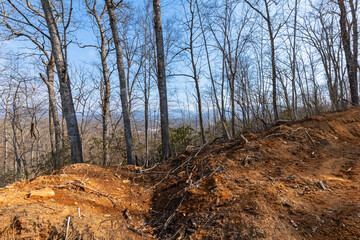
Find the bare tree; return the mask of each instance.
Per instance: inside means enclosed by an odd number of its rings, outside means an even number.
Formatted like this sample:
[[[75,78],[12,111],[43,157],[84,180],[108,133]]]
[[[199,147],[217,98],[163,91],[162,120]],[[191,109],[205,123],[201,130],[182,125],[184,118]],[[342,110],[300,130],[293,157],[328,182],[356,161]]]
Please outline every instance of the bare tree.
[[[333,5],[329,5],[329,2],[321,1],[318,6],[313,5],[312,8],[313,11],[307,16],[303,18],[304,22],[301,26],[301,30],[304,40],[312,46],[317,52],[323,67],[323,72],[327,81],[327,87],[332,106],[335,110],[339,109],[340,97],[339,90],[342,74],[341,63],[342,59],[338,26],[336,24],[336,17],[333,13],[334,10]]]
[[[40,12],[28,1],[26,7],[25,5],[19,5],[19,3],[9,0],[7,1],[19,16],[17,17],[8,16],[5,6],[3,4],[2,14],[7,30],[9,30],[10,34],[9,38],[24,38],[30,41],[45,57],[48,61],[42,60],[46,68],[46,78],[40,73],[41,78],[47,86],[49,98],[49,110],[53,121],[55,136],[55,149],[53,159],[53,166],[55,170],[59,160],[59,154],[61,150],[61,131],[60,122],[56,105],[56,101],[54,89],[54,75],[55,61],[53,56],[48,48],[48,36],[43,31],[38,28],[34,22],[45,20],[44,15]],[[50,134],[53,129],[49,129]],[[50,123],[49,128],[52,127]],[[33,18],[28,17],[28,15]],[[22,8],[18,7],[22,6]]]
[[[139,22],[141,30],[143,37],[142,53],[144,60],[142,66],[142,72],[143,80],[141,86],[143,94],[144,104],[144,124],[145,140],[144,138],[145,146],[145,166],[150,166],[150,144],[149,144],[152,132],[149,131],[150,127],[150,97],[152,86],[153,88],[152,80],[156,74],[155,48],[153,29],[153,24],[152,20],[150,6],[151,8],[151,1],[148,1],[145,6],[144,12]]]
[[[45,16],[50,37],[51,44],[57,70],[60,86],[60,92],[63,110],[66,122],[70,144],[71,152],[71,159],[72,163],[79,163],[83,162],[82,148],[78,125],[71,92],[70,77],[69,79],[67,63],[64,55],[63,50],[62,44],[58,30],[51,6],[49,0],[41,0],[43,11]]]
[[[234,138],[235,134],[236,105],[235,96],[235,81],[238,76],[238,72],[241,62],[241,56],[249,39],[250,32],[246,33],[245,29],[249,24],[250,17],[249,16],[249,9],[244,8],[240,15],[242,16],[238,18],[236,12],[243,7],[241,5],[238,9],[238,2],[229,0],[224,1],[223,11],[214,16],[213,23],[209,25],[217,45],[223,56],[223,75],[227,80],[230,93],[231,117],[231,133]],[[217,32],[220,32],[220,36],[218,36]],[[218,25],[218,29],[216,29],[216,25]]]
[[[89,0],[85,0],[88,12],[92,17],[94,19],[95,25],[98,31],[98,37],[100,40],[100,53],[102,72],[102,87],[101,91],[102,109],[102,130],[103,146],[102,144],[103,152],[103,165],[107,164],[109,157],[108,149],[109,145],[108,139],[109,129],[110,100],[111,88],[107,59],[109,52],[109,42],[106,35],[106,31],[104,27],[104,15],[106,11],[106,5],[98,12],[97,7],[97,0],[94,0],[91,5]]]
[[[199,5],[198,0],[195,0],[196,9],[198,14],[200,27],[201,31],[201,34],[203,38],[206,57],[211,82],[212,90],[214,94],[214,99],[212,99],[215,104],[216,108],[219,113],[221,121],[223,132],[223,137],[226,139],[230,139],[229,133],[226,126],[226,121],[223,107],[220,107],[220,104],[217,95],[217,93],[215,85],[215,81],[211,65],[210,55],[208,47],[208,43],[202,18]],[[216,120],[214,120],[214,123],[216,123]]]
[[[247,4],[261,16],[265,21],[266,22],[268,31],[271,48],[271,56],[272,78],[272,96],[274,115],[276,121],[280,117],[278,116],[277,99],[277,83],[276,85],[277,77],[276,57],[275,54],[275,39],[282,25],[281,23],[276,30],[273,25],[274,25],[272,17],[271,12],[270,6],[273,1],[274,0],[263,0],[263,1],[265,8],[265,13],[262,12],[259,7],[257,7],[249,1],[248,0],[244,0]]]
[[[160,0],[153,0],[154,24],[156,39],[157,60],[158,68],[157,73],[159,94],[160,100],[161,125],[162,150],[161,159],[168,159],[171,155],[170,143],[169,128],[168,110],[167,93],[166,81],[165,60],[164,43],[163,38],[163,34],[161,14],[161,7]]]
[[[192,78],[194,80],[196,92],[197,106],[199,121],[202,143],[205,144],[206,142],[204,126],[203,119],[202,107],[202,103],[199,80],[200,76],[199,64],[201,56],[201,50],[196,56],[196,49],[201,48],[197,44],[197,40],[200,35],[198,31],[200,29],[196,25],[196,8],[194,0],[186,0],[183,4],[184,9],[185,13],[185,18],[183,22],[185,26],[188,36],[188,40],[185,46],[180,51],[187,51],[190,56],[189,56],[191,64],[191,69],[192,75],[180,75],[185,76]]]
[[[133,157],[133,148],[131,128],[130,115],[129,111],[127,94],[126,79],[124,67],[123,54],[121,43],[117,26],[116,21],[115,9],[123,2],[121,0],[116,6],[112,0],[105,0],[111,28],[115,47],[118,72],[120,84],[120,93],[122,108],[124,127],[125,139],[126,143],[127,159],[128,164],[134,165],[135,163]]]
[[[46,85],[48,90],[49,100],[49,116],[51,116],[54,127],[55,143],[55,148],[56,150],[54,154],[55,155],[53,159],[53,166],[55,170],[59,165],[60,163],[59,155],[61,150],[61,128],[55,99],[54,84],[54,75],[55,61],[53,56],[51,55],[49,60],[46,64],[45,60],[44,63],[46,66],[46,70],[47,80],[41,73],[40,76],[41,78]],[[49,128],[50,134],[50,136],[52,131],[51,127],[52,128],[51,124],[49,124]]]
[[[11,124],[13,135],[13,140],[12,144],[13,146],[15,159],[14,164],[16,161],[16,168],[17,178],[20,179],[21,167],[22,164],[19,152],[19,146],[18,139],[17,128],[19,128],[19,119],[18,110],[17,101],[20,85],[21,84],[18,84],[15,91],[13,100],[12,105],[12,109]]]
[[[296,92],[296,55],[297,33],[297,27],[298,7],[298,0],[295,0],[294,20],[293,38],[293,42],[292,51],[293,53],[291,65],[292,79],[292,111],[293,115],[292,116],[295,121],[297,119],[297,115],[296,113],[297,109]]]
[[[346,9],[345,2],[344,0],[338,0],[337,2],[340,9],[340,25],[342,44],[346,59],[346,64],[349,82],[350,86],[351,100],[354,105],[359,105],[358,81],[357,77],[358,65],[358,28],[357,15],[358,1],[356,0],[354,5],[354,0],[349,0],[350,11],[351,17],[351,22],[348,21],[348,13]],[[352,37],[350,35],[352,31]],[[352,47],[351,44],[351,39],[352,41]]]
[[[8,149],[9,141],[8,132],[8,128],[10,101],[12,89],[11,90],[12,87],[10,83],[8,88],[4,88],[2,92],[1,93],[1,107],[4,109],[5,113],[3,120],[3,127],[4,141],[3,139],[4,144],[4,148],[3,165],[3,169],[4,175],[7,171],[8,157],[9,156]]]

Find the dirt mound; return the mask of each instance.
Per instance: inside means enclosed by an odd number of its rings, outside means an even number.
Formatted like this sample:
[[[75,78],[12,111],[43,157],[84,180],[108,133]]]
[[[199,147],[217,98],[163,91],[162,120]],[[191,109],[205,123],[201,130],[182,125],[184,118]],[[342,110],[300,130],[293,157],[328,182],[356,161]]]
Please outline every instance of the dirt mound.
[[[138,169],[132,166],[122,167],[102,167],[84,164],[77,164],[66,167],[50,176],[41,176],[29,181],[24,181],[13,184],[0,190],[0,236],[4,239],[66,239],[89,239],[137,239],[141,238],[148,239],[152,234],[152,230],[146,223],[149,213],[151,193],[143,191],[148,185],[142,180],[138,181],[136,177]],[[38,194],[40,190],[43,194]]]
[[[223,143],[212,143],[196,149],[189,149],[181,155],[167,164],[144,170],[136,167],[101,167],[82,164],[69,166],[54,174],[16,183],[0,190],[0,237],[7,239],[64,239],[66,235],[68,239],[181,239],[185,238],[198,239],[360,239],[360,108],[351,108],[341,112],[330,113],[305,119],[299,122],[285,124],[276,126],[266,133],[245,135],[239,140]]]

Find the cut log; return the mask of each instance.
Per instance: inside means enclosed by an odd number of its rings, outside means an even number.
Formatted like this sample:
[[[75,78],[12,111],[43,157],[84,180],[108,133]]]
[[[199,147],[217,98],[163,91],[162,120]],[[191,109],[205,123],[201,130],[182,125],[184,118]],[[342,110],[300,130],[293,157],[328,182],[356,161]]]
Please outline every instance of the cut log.
[[[29,193],[28,197],[31,198],[50,198],[55,196],[55,192],[50,188],[45,188],[38,190],[34,190]]]

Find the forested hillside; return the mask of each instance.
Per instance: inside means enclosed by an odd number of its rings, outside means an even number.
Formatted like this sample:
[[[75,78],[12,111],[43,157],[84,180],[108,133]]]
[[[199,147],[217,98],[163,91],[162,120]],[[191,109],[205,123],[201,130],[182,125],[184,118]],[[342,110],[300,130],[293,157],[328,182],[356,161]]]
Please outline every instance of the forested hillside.
[[[64,0],[38,0],[34,1],[2,0],[0,9],[2,50],[1,55],[1,124],[1,170],[4,183],[31,177],[44,171],[56,170],[68,164],[85,162],[98,165],[133,164],[149,167],[178,154],[188,146],[200,146],[217,138],[235,139],[248,132],[255,132],[268,129],[278,120],[298,120],[305,117],[358,104],[358,2],[351,0],[342,1],[312,0],[277,1],[271,0],[256,1],[244,0],[205,1],[197,0],[166,1]]]
[[[0,0],[0,175],[0,237],[19,239],[102,239],[135,238],[260,239],[359,239],[359,144],[360,128],[359,101],[358,26],[359,2],[354,0],[151,0]]]

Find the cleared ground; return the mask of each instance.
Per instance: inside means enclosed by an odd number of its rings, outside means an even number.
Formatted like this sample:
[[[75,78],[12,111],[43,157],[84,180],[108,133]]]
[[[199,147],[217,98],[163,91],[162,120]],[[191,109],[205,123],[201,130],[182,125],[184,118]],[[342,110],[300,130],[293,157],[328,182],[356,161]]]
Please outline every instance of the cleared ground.
[[[195,149],[190,149],[167,164],[146,170],[131,166],[100,167],[83,164],[71,165],[49,176],[41,176],[31,180],[19,182],[0,189],[0,239],[84,239],[267,239],[360,239],[360,108],[351,108],[344,111],[312,117],[299,122],[275,126],[270,131],[258,134],[248,134],[237,141],[222,143],[217,142]]]

